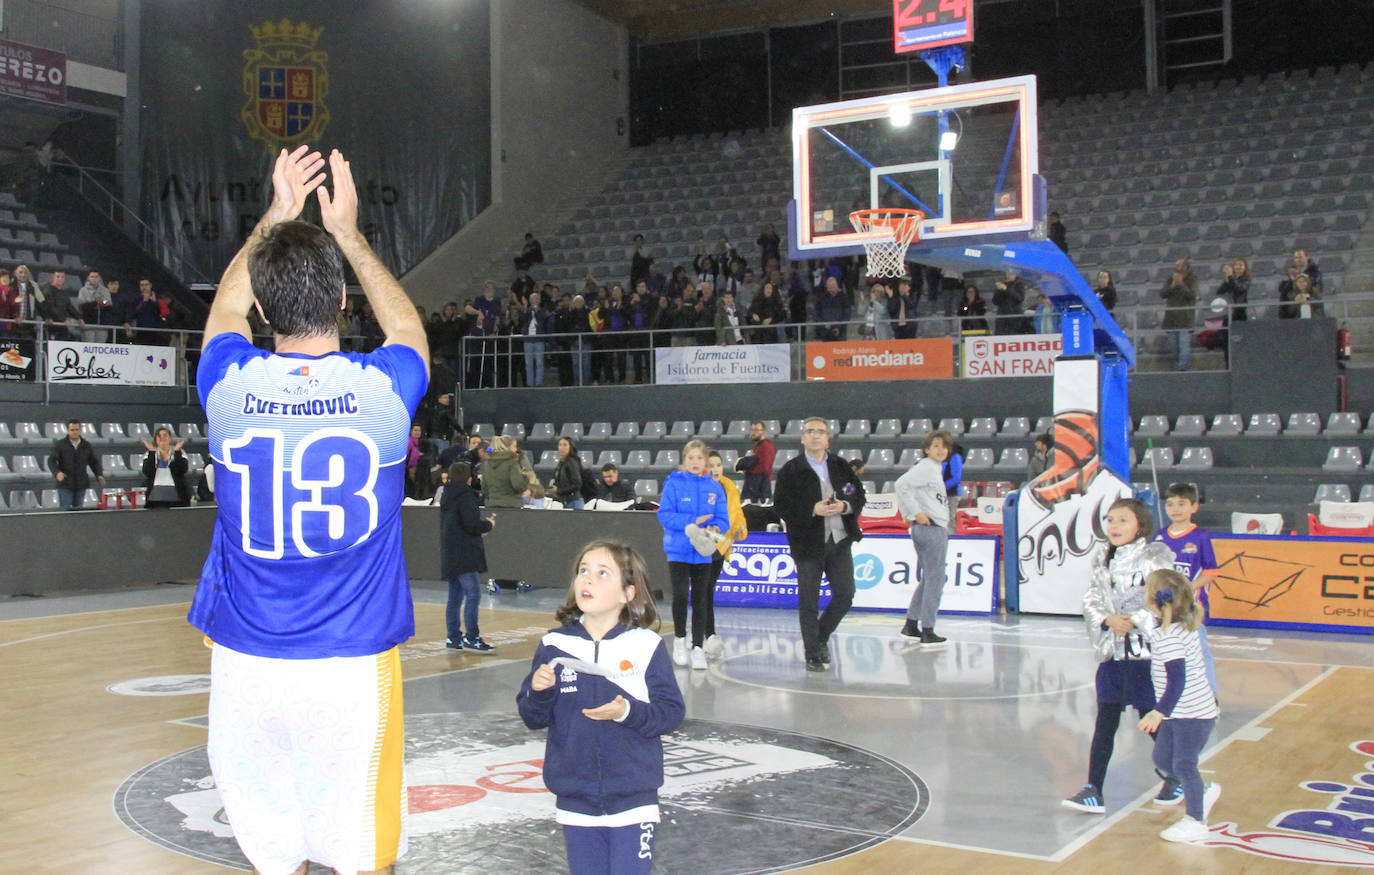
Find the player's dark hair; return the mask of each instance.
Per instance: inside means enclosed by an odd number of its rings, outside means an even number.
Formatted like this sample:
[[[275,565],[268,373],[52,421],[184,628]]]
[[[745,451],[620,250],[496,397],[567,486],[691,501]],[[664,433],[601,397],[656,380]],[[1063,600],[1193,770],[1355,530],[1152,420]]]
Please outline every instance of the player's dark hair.
[[[1108,512],[1118,509],[1128,509],[1136,516],[1137,525],[1136,540],[1150,537],[1154,530],[1155,524],[1153,516],[1145,502],[1135,498],[1122,498],[1113,502],[1108,508]],[[1117,546],[1109,542],[1106,554],[1106,560],[1109,564],[1115,554]]]
[[[929,450],[933,443],[937,440],[941,441],[949,451],[951,455],[954,453],[955,445],[955,440],[951,432],[941,429],[929,431],[924,437],[922,443],[922,448],[923,454],[928,454]]]
[[[614,471],[619,471],[618,466],[613,463],[608,462],[602,465],[601,470],[604,473]]]
[[[282,336],[313,337],[337,333],[337,321],[344,282],[343,256],[332,236],[319,227],[301,221],[290,221],[276,225],[266,233],[250,255],[248,265],[253,292],[262,309],[262,314],[275,333]]]
[[[1193,504],[1197,504],[1199,499],[1197,487],[1194,484],[1186,482],[1176,482],[1171,484],[1166,488],[1165,495],[1165,499],[1172,498],[1182,498]]]
[[[571,580],[566,601],[554,612],[558,622],[566,624],[580,620],[583,614],[576,602],[576,578],[584,557],[593,550],[604,549],[609,553],[621,573],[623,587],[634,586],[634,595],[622,608],[618,621],[629,628],[648,628],[657,631],[660,623],[655,606],[647,565],[639,553],[627,544],[613,540],[597,539],[585,545],[578,553],[571,570]]]
[[[449,483],[465,483],[471,478],[471,466],[469,462],[463,461],[459,461],[450,465],[448,469]]]

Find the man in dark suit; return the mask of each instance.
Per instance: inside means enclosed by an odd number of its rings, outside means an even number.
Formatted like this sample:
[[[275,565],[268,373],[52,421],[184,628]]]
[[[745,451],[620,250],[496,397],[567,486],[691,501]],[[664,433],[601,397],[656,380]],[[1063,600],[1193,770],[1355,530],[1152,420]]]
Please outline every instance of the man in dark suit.
[[[855,593],[851,547],[863,537],[857,521],[866,501],[863,487],[846,460],[828,452],[830,438],[827,420],[812,416],[804,421],[802,436],[803,453],[785,464],[777,474],[774,490],[774,507],[785,523],[789,545],[797,570],[800,624],[808,671],[825,671],[831,662],[828,640],[850,607]],[[824,612],[818,614],[822,572],[831,587],[831,599]]]

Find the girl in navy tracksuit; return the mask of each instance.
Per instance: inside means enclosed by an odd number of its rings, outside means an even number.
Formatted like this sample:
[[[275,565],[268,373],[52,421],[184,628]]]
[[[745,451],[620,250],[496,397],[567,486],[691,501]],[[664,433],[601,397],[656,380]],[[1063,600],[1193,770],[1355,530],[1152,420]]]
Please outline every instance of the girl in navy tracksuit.
[[[680,726],[686,709],[661,637],[645,562],[631,547],[617,542],[597,540],[582,548],[566,602],[555,614],[564,625],[544,635],[516,701],[527,727],[548,729],[543,771],[546,786],[556,797],[556,820],[563,828],[571,873],[646,873],[651,871],[655,828],[660,819],[656,794],[664,779],[662,735]]]
[[[707,448],[704,442],[695,439],[685,445],[682,456],[682,466],[664,481],[657,518],[664,529],[663,547],[667,558],[673,595],[672,607],[675,639],[672,656],[674,663],[700,669],[707,668],[703,643],[714,635],[712,559],[715,544],[704,531],[713,527],[719,532],[730,529],[727,500],[723,488],[707,472]],[[689,587],[692,607],[692,647],[689,655],[686,640],[686,628]]]

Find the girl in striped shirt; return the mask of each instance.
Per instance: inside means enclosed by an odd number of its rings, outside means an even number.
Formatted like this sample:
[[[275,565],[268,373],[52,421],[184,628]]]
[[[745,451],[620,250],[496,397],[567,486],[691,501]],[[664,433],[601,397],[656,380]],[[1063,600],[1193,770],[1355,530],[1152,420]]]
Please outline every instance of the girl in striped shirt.
[[[1167,779],[1182,782],[1187,815],[1159,834],[1167,841],[1195,843],[1208,837],[1207,816],[1220,793],[1220,785],[1202,780],[1197,761],[1219,714],[1198,632],[1203,617],[1189,580],[1174,570],[1157,570],[1147,576],[1145,608],[1131,617],[1147,636],[1151,650],[1151,677],[1158,703],[1138,723],[1140,731],[1157,732],[1153,754],[1154,764]]]

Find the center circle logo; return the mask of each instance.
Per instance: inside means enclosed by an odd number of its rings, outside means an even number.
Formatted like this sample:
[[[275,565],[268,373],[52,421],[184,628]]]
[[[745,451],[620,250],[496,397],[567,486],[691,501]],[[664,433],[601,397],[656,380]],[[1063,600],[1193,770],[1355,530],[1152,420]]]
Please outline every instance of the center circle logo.
[[[853,558],[854,568],[854,579],[856,588],[865,590],[873,588],[883,581],[885,568],[883,563],[875,554],[861,554]]]
[[[774,873],[847,856],[899,834],[925,815],[931,793],[921,778],[904,766],[877,753],[819,737],[761,727],[689,719],[663,740],[666,782],[659,793],[663,819],[654,850],[681,872]],[[549,861],[564,859],[564,841],[554,822],[554,801],[541,779],[546,735],[529,731],[516,714],[433,713],[406,715],[406,775],[409,804],[409,849],[400,862],[405,871],[433,873],[457,872],[454,848],[475,848],[499,840],[504,872],[548,871]],[[165,757],[132,774],[115,793],[114,806],[121,822],[141,836],[172,851],[243,871],[249,870],[225,818],[203,745]],[[740,842],[743,831],[757,828],[766,821],[772,841]]]

